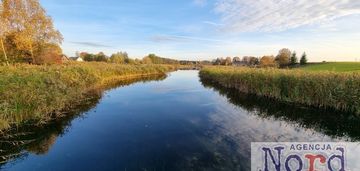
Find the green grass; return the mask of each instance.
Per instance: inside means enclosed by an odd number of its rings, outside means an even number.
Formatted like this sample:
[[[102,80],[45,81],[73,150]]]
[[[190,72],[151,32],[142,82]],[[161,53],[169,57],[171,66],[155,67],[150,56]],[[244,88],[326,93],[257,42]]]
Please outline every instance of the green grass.
[[[28,65],[6,66],[0,67],[0,129],[7,128],[13,125],[17,125],[28,122],[45,123],[55,117],[60,117],[64,111],[78,105],[82,100],[86,98],[86,93],[92,90],[101,90],[109,84],[122,80],[146,75],[157,74],[163,74],[176,68],[174,66],[166,65],[125,65],[102,63],[69,63],[63,65],[41,66]]]
[[[360,114],[360,72],[337,72],[325,71],[311,72],[299,70],[271,69],[240,68],[232,67],[208,67],[200,70],[200,76],[204,79],[212,81],[229,88],[235,88],[241,92],[272,98],[281,101],[301,104],[323,108],[329,108]]]
[[[328,62],[328,63],[310,64],[301,68],[300,69],[308,71],[326,71],[343,72],[347,72],[356,71],[356,72],[360,71],[360,62]]]

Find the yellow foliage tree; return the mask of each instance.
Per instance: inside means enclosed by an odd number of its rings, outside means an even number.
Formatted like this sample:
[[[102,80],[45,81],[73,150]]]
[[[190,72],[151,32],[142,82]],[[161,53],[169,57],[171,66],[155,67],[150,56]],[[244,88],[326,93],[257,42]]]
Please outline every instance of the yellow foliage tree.
[[[289,49],[285,48],[284,48],[280,50],[278,55],[277,56],[275,60],[277,61],[280,66],[281,67],[285,67],[289,65],[290,63],[291,51]]]
[[[2,0],[3,6],[2,17],[9,21],[9,30],[12,35],[12,41],[15,45],[17,50],[29,51],[33,63],[37,63],[35,56],[44,53],[40,50],[45,48],[44,46],[57,44],[55,45],[60,45],[63,39],[61,33],[54,28],[52,20],[49,16],[46,15],[46,11],[42,8],[38,0]]]
[[[6,51],[4,44],[5,35],[7,34],[9,26],[8,22],[1,14],[0,16],[0,41],[1,47],[5,60],[6,65],[10,65],[9,64]],[[3,11],[3,5],[4,4],[0,3],[0,15]]]
[[[274,56],[265,56],[261,58],[260,61],[260,66],[263,67],[276,67],[277,65],[275,61],[275,60]]]
[[[142,60],[142,63],[145,64],[152,64],[152,60],[148,57],[144,57]]]

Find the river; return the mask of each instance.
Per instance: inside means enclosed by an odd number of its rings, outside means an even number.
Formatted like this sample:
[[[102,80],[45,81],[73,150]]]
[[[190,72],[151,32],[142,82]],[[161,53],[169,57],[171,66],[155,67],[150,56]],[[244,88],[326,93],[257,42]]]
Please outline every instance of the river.
[[[0,138],[1,170],[24,170],[28,171],[53,170],[65,171],[70,170],[113,170],[130,171],[134,170],[153,171],[181,171],[250,170],[250,142],[295,142],[312,141],[316,142],[341,141],[358,141],[360,137],[360,128],[359,119],[351,115],[333,111],[328,111],[281,103],[266,99],[245,95],[230,89],[225,89],[199,79],[198,71],[178,71],[170,73],[167,77],[150,78],[126,82],[104,92],[60,121],[38,128],[27,126],[11,130],[7,135]]]

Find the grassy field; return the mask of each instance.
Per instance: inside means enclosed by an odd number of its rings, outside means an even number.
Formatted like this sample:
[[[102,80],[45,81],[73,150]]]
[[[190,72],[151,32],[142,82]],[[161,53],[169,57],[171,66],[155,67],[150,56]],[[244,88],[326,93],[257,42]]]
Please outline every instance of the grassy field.
[[[45,123],[49,120],[61,116],[63,112],[81,103],[86,97],[86,93],[92,90],[100,90],[108,84],[113,84],[117,81],[146,75],[159,74],[164,74],[169,71],[174,70],[175,66],[165,65],[123,65],[103,63],[69,63],[62,65],[43,66],[25,65],[21,65],[5,67],[0,67],[0,129],[8,128],[12,125],[16,125],[27,122],[36,123]]]
[[[323,108],[330,108],[360,114],[360,72],[335,72],[325,71],[311,72],[299,70],[264,69],[225,67],[208,67],[200,70],[200,76],[204,79],[212,81],[229,88],[235,88],[241,92],[267,97],[290,103],[296,103]]]
[[[328,71],[341,72],[360,71],[360,62],[328,62],[328,63],[310,64],[307,65],[307,66],[300,68],[300,69],[308,71]]]

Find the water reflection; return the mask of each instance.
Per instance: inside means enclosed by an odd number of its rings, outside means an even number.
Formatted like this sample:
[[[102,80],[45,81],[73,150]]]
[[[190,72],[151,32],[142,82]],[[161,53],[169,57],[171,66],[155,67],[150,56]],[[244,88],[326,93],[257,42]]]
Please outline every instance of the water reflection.
[[[235,105],[240,107],[250,113],[265,119],[270,120],[284,121],[288,124],[291,124],[295,127],[300,127],[313,130],[331,137],[335,139],[339,139],[349,141],[360,141],[360,117],[353,114],[330,110],[321,110],[317,108],[307,107],[297,105],[293,104],[283,103],[274,100],[241,93],[234,89],[225,88],[213,82],[201,79],[202,84],[206,87],[219,92],[222,96],[226,97],[228,101]]]
[[[250,170],[250,143],[260,141],[282,141],[286,142],[313,141],[355,141],[360,139],[359,119],[351,115],[329,111],[325,111],[280,103],[265,99],[240,94],[230,89],[223,89],[215,85],[199,79],[197,71],[179,71],[171,73],[164,81],[133,85],[101,93],[86,105],[67,118],[41,128],[22,127],[12,131],[0,138],[2,161],[6,163],[3,168],[10,170],[160,170],[183,171]],[[120,85],[127,85],[139,80],[133,80]],[[77,117],[86,117],[86,119],[77,119]],[[81,114],[84,110],[89,114]]]
[[[41,125],[43,126],[28,124],[30,125],[23,125],[19,127],[12,128],[0,134],[0,171],[9,161],[20,161],[25,158],[30,154],[42,155],[46,154],[51,149],[52,145],[56,142],[57,138],[65,134],[71,126],[71,123],[75,118],[84,117],[84,112],[88,111],[96,106],[99,102],[103,95],[103,90],[109,90],[111,89],[129,85],[140,82],[146,83],[152,81],[160,81],[165,79],[167,75],[153,75],[151,76],[146,76],[138,78],[123,80],[116,82],[114,82],[98,89],[90,91],[86,95],[86,101],[81,102],[81,105],[77,106],[70,111],[68,111],[65,117],[55,120],[46,125]]]
[[[234,89],[228,89],[207,80],[201,79],[203,86],[219,93],[222,97],[214,97],[213,103],[208,105],[214,106],[215,110],[209,114],[210,126],[207,131],[208,142],[210,140],[215,148],[211,149],[216,152],[220,151],[226,161],[230,161],[233,163],[223,163],[227,169],[234,170],[250,170],[251,158],[251,142],[317,142],[358,141],[360,138],[360,119],[354,115],[333,111],[322,110],[278,102],[273,100],[240,93]]]

